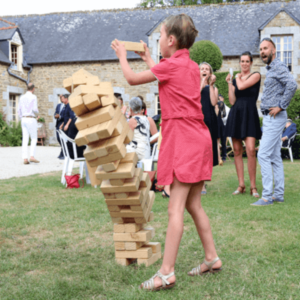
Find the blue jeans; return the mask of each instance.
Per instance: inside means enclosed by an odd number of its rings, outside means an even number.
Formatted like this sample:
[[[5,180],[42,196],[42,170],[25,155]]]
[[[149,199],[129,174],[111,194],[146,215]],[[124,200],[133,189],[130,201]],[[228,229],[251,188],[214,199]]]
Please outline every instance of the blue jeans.
[[[287,115],[286,111],[282,111],[277,114],[275,118],[268,115],[263,117],[263,135],[260,144],[258,155],[258,160],[261,167],[263,190],[262,194],[262,198],[272,202],[273,184],[273,176],[274,178],[274,196],[278,199],[284,199],[284,174],[283,165],[281,157],[281,138],[283,130],[286,124],[287,119]]]

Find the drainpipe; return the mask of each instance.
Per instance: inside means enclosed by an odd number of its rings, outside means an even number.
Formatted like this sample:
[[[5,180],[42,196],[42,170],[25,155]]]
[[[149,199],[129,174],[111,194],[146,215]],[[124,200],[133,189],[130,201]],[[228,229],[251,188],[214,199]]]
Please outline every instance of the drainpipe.
[[[27,80],[22,78],[22,77],[19,76],[12,73],[11,70],[11,69],[14,64],[13,62],[8,68],[7,70],[10,75],[17,78],[22,81],[26,83],[28,85],[30,81],[30,75],[32,71],[32,69],[33,67],[28,65],[26,66],[29,66],[30,70],[29,69],[27,76],[28,74],[28,76]]]

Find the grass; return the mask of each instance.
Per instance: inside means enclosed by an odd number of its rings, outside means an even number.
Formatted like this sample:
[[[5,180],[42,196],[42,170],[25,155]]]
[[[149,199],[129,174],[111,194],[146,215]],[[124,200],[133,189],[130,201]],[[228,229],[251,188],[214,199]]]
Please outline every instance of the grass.
[[[154,293],[139,291],[138,286],[141,282],[151,277],[159,268],[161,261],[149,267],[134,265],[123,267],[115,264],[112,237],[112,223],[100,190],[87,186],[78,190],[65,190],[60,183],[60,173],[37,175],[0,181],[0,300],[26,299],[155,299],[300,299],[299,249],[300,245],[299,171],[300,163],[284,161],[286,184],[285,203],[266,207],[253,207],[249,204],[255,201],[249,194],[249,179],[245,169],[247,194],[235,196],[230,195],[238,186],[234,165],[228,161],[224,167],[214,167],[213,182],[208,183],[208,195],[203,197],[202,202],[210,220],[218,253],[223,262],[223,271],[219,274],[200,277],[189,277],[186,273],[203,259],[204,253],[192,221],[189,215],[185,213],[185,228],[176,265],[177,286],[172,290]],[[155,218],[151,225],[157,230],[153,241],[161,241],[163,248],[167,224],[167,201],[157,194],[153,209]],[[260,193],[262,189],[260,171],[258,167],[257,187]]]

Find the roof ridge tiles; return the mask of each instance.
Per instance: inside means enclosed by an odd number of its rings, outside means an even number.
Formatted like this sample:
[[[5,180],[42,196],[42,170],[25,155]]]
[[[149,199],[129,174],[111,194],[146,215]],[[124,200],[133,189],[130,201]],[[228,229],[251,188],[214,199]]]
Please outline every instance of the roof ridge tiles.
[[[10,25],[16,26],[16,24],[8,21],[0,17],[0,21],[1,21]]]
[[[18,26],[12,26],[8,27],[4,27],[0,28],[0,30],[6,30],[11,29],[18,28]]]

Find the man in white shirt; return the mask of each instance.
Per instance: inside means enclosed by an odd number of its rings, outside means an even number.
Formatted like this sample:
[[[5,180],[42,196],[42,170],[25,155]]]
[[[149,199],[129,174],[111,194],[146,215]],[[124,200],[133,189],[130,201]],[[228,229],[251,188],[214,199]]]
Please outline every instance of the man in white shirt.
[[[23,95],[20,98],[18,110],[19,118],[20,116],[22,127],[22,157],[24,161],[24,164],[28,164],[31,162],[35,163],[39,163],[39,161],[35,159],[35,153],[37,141],[37,120],[35,115],[39,114],[38,113],[37,102],[37,97],[33,94],[35,89],[34,85],[31,83],[28,84],[28,91]],[[28,160],[28,150],[27,148],[29,140],[29,135],[31,139],[30,160]]]
[[[222,149],[221,147],[222,152],[221,154],[223,162],[224,161],[226,161],[227,153],[226,142],[227,138],[224,129],[223,136],[221,137],[221,141]],[[225,104],[224,99],[224,98],[220,93],[219,95],[219,101],[220,101],[224,102],[225,109],[226,113],[224,117],[222,115],[222,119],[224,126],[226,126],[227,120],[229,114],[230,108]]]

